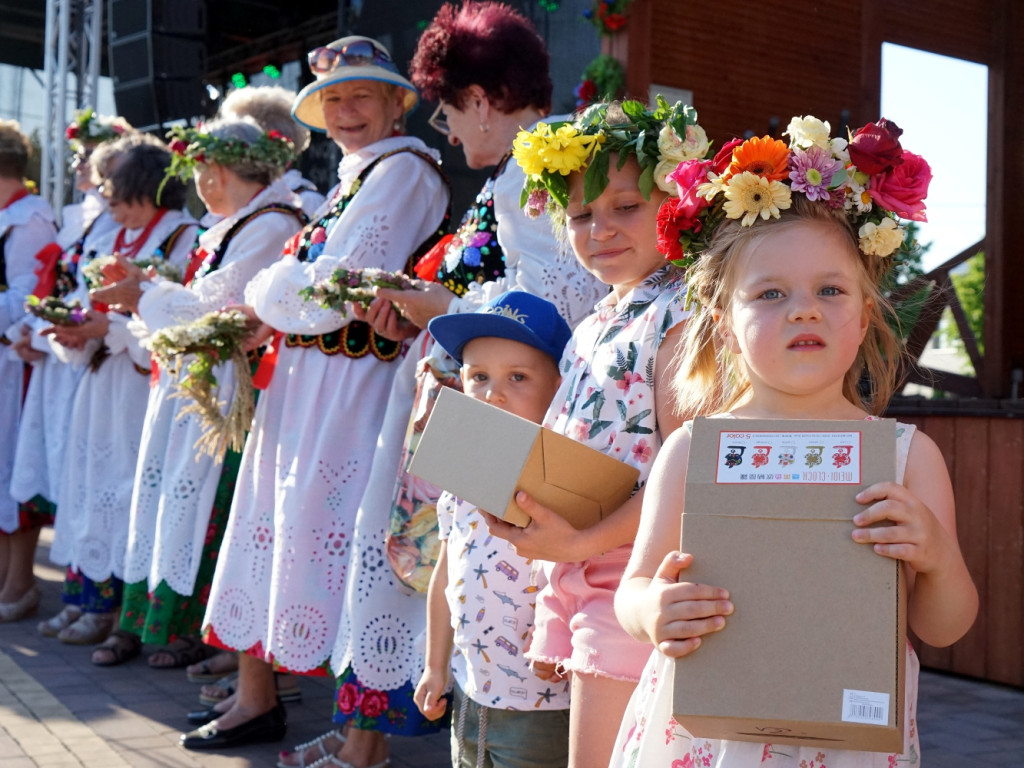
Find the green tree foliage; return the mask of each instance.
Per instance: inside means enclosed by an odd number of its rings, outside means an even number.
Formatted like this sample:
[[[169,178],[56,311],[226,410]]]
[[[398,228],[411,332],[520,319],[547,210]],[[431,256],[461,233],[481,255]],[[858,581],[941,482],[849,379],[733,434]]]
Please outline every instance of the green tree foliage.
[[[985,256],[983,250],[965,262],[963,271],[951,275],[951,279],[958,298],[966,316],[967,321],[978,347],[980,353],[984,354],[983,328],[984,322]],[[950,315],[949,319],[953,334],[957,332],[955,322]]]

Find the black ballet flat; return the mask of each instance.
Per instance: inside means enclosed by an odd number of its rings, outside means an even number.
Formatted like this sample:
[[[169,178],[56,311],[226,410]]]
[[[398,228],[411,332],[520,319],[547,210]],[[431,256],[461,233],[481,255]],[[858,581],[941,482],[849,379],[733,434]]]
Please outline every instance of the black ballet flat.
[[[197,726],[206,724],[216,719],[226,713],[217,711],[213,706],[203,709],[191,711],[187,713],[187,722]]]
[[[209,750],[243,746],[249,744],[273,742],[282,740],[286,733],[286,721],[284,708],[279,701],[273,709],[233,728],[227,729],[219,729],[214,720],[180,737],[180,745],[191,750]]]

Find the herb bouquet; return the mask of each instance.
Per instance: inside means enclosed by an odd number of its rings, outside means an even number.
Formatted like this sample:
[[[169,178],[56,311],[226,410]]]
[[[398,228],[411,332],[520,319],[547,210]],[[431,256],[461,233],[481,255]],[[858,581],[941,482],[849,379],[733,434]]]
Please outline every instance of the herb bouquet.
[[[405,274],[398,272],[390,272],[377,268],[351,269],[339,268],[328,278],[301,290],[300,295],[307,301],[314,301],[323,308],[336,310],[343,315],[347,314],[347,303],[359,303],[365,310],[375,298],[375,288],[386,288],[402,290],[416,290],[416,284]]]
[[[33,315],[51,323],[56,326],[74,326],[82,324],[85,320],[85,310],[77,299],[66,302],[60,298],[50,296],[41,299],[31,294],[26,300],[25,305],[26,311]]]
[[[208,313],[194,321],[163,329],[153,335],[149,344],[156,362],[173,376],[180,376],[177,382],[179,390],[174,396],[191,396],[195,402],[182,409],[181,414],[198,413],[205,431],[194,445],[197,450],[220,460],[228,447],[241,452],[254,415],[254,391],[249,363],[241,344],[252,328],[252,323],[246,315],[236,310],[222,310]],[[236,390],[227,413],[222,412],[223,403],[217,397],[217,380],[214,374],[214,367],[229,360],[234,363]],[[181,371],[183,358],[187,355],[194,357]]]
[[[95,290],[105,286],[108,282],[102,272],[106,267],[118,263],[114,256],[110,255],[95,258],[83,265],[80,270],[85,279],[90,290]],[[182,273],[176,266],[163,259],[139,259],[132,262],[137,266],[145,271],[152,267],[158,275],[172,282],[182,282]]]

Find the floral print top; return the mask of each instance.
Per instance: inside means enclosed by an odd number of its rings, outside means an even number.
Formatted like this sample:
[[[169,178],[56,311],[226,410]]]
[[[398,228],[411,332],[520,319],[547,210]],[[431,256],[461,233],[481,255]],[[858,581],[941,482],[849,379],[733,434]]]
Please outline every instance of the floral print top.
[[[560,365],[562,381],[544,421],[545,426],[638,468],[640,472],[637,489],[645,483],[662,441],[657,429],[654,375],[656,354],[668,331],[690,315],[684,308],[686,290],[683,272],[676,267],[667,266],[648,276],[621,301],[610,295],[597,304],[596,311],[579,325],[564,351]]]

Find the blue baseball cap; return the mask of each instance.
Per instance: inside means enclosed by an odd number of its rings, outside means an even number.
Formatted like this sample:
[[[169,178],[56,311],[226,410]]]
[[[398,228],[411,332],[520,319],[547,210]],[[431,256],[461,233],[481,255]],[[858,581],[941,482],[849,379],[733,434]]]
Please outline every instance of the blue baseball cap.
[[[437,342],[461,365],[463,348],[471,340],[482,337],[497,337],[524,343],[545,353],[558,364],[565,346],[572,334],[569,326],[551,302],[524,291],[509,291],[498,296],[472,313],[456,313],[437,316],[428,323],[428,330]]]

